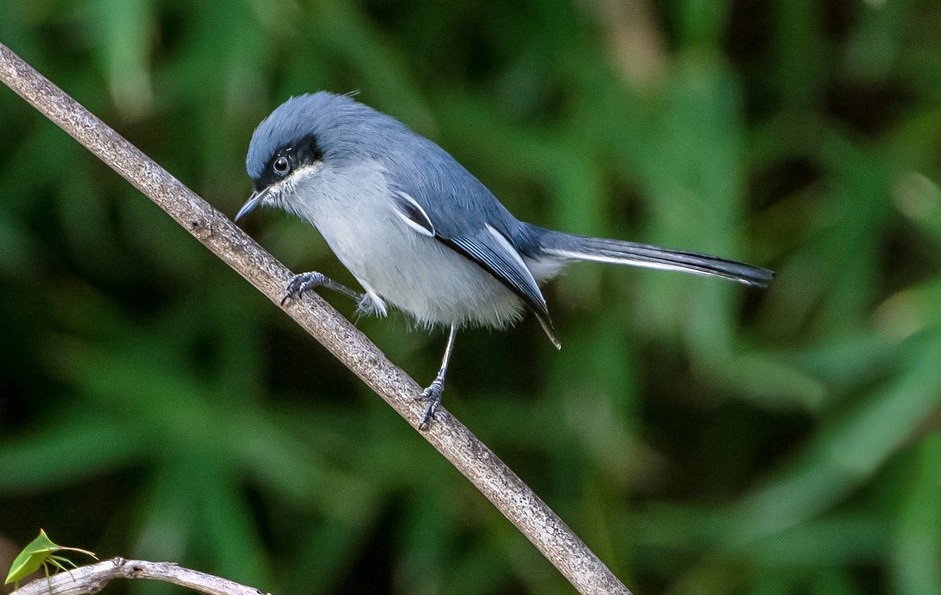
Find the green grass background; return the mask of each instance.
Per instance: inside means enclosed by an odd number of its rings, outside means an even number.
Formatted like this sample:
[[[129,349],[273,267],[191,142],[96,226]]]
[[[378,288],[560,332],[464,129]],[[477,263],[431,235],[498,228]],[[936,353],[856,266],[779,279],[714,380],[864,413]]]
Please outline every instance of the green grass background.
[[[243,159],[254,126],[287,96],[317,89],[350,92],[440,143],[490,187],[517,216],[539,225],[715,253],[776,269],[776,283],[766,292],[674,273],[581,264],[545,290],[564,349],[557,353],[530,316],[508,333],[471,330],[459,336],[445,404],[517,471],[636,593],[941,593],[941,39],[941,6],[935,0],[719,1],[522,0],[511,3],[425,0],[188,2],[181,0],[4,0],[0,5],[0,39],[222,211],[232,216],[251,190]],[[572,588],[504,518],[393,412],[270,304],[131,187],[7,89],[0,89],[0,524],[8,555],[45,528],[54,541],[110,555],[172,561],[280,593],[570,593]],[[280,213],[251,215],[244,227],[288,266],[353,282],[311,228]],[[412,329],[402,315],[356,322],[389,356],[424,384],[434,376],[445,335]],[[181,591],[133,583],[106,592],[167,593]],[[327,296],[347,316],[353,305]]]

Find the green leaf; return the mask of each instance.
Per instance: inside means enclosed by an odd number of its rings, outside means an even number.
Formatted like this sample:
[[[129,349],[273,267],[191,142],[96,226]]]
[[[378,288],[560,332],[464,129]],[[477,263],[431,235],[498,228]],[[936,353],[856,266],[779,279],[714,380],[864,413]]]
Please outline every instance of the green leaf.
[[[53,555],[58,552],[67,550],[83,553],[97,560],[97,556],[92,552],[77,548],[60,546],[52,541],[41,528],[39,535],[20,552],[12,563],[4,584],[8,584],[12,582],[17,582],[42,567],[46,570],[46,575],[50,574],[47,566],[51,565],[61,570],[65,569],[62,563],[67,563],[76,566],[69,559]]]

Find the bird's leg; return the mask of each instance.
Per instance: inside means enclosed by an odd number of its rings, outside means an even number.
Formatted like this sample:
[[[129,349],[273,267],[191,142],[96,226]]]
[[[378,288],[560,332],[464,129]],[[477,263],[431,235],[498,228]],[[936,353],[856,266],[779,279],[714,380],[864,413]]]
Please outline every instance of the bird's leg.
[[[432,418],[441,401],[446,373],[456,337],[457,329],[457,325],[452,323],[450,330],[448,339],[442,359],[441,366],[434,380],[422,393],[422,398],[427,399],[429,402],[422,416],[418,427],[421,431],[427,429],[429,420]]]
[[[294,276],[288,283],[284,294],[280,303],[282,307],[288,299],[293,299],[298,297],[306,291],[319,287],[323,287],[344,295],[359,303],[363,300],[366,296],[349,288],[344,285],[333,280],[321,273],[317,272],[306,272]]]

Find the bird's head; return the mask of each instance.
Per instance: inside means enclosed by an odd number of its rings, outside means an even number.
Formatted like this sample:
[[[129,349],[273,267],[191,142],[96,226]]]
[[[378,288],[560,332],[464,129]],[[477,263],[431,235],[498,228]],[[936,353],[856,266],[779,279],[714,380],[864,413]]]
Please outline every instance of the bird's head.
[[[349,95],[338,95],[323,91],[290,98],[276,109],[258,125],[252,136],[246,159],[247,173],[254,183],[254,192],[236,215],[237,220],[260,206],[276,206],[290,210],[290,202],[295,196],[294,191],[300,181],[310,181],[319,175],[325,166],[337,168],[369,159],[372,146],[387,117],[356,101]]]

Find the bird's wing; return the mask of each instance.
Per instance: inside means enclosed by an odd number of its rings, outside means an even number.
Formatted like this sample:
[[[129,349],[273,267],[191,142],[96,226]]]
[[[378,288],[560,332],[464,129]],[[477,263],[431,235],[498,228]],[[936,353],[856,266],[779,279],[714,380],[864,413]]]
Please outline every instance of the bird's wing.
[[[440,241],[479,265],[519,296],[535,314],[550,340],[559,348],[560,344],[553,327],[544,298],[531,272],[515,249],[503,234],[491,226],[486,224],[484,232],[469,236],[448,237],[440,234],[434,236]]]
[[[426,208],[430,203],[424,205],[411,194],[403,190],[396,190],[392,193],[396,214],[408,225],[418,233],[432,237],[478,265],[516,294],[536,315],[550,340],[558,347],[559,343],[553,328],[545,300],[533,275],[505,232],[488,222],[485,211],[472,210],[464,216],[461,212],[469,206],[466,201],[459,203],[453,217],[445,217],[440,214],[441,209]],[[507,221],[498,216],[492,222],[505,228]]]

